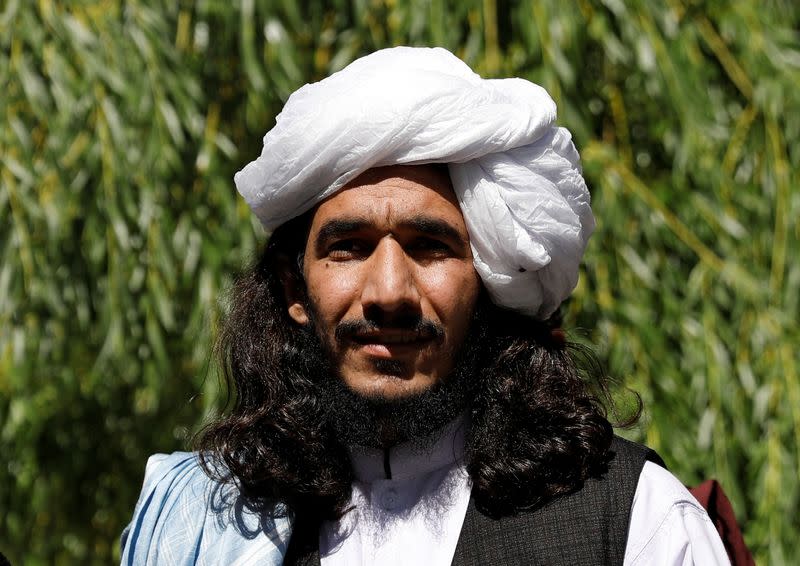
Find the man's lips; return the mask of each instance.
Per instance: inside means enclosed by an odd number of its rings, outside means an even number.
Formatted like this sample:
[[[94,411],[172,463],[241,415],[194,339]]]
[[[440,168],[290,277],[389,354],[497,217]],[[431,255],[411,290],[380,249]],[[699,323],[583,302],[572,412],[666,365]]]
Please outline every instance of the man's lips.
[[[434,337],[416,332],[404,331],[380,331],[354,334],[350,338],[353,343],[357,344],[364,353],[381,358],[392,358],[399,354],[404,354],[418,351],[426,347],[433,341]]]
[[[350,348],[363,355],[388,360],[399,358],[409,358],[417,355],[434,344],[441,344],[446,337],[442,325],[430,320],[415,316],[396,317],[391,323],[380,324],[375,321],[364,319],[346,320],[337,324],[334,334],[337,341],[343,347]]]
[[[405,344],[425,342],[432,340],[432,337],[418,332],[410,331],[375,331],[371,332],[364,332],[355,334],[350,338],[355,342],[365,344],[377,343],[390,344]]]

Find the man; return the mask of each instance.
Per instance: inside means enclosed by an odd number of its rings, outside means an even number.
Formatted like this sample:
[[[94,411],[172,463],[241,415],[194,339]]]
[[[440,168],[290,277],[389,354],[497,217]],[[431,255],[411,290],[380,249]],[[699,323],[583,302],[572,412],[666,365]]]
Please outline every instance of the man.
[[[650,450],[615,438],[601,404],[606,398],[602,377],[580,371],[558,325],[557,309],[577,283],[579,262],[594,224],[578,157],[567,130],[555,126],[555,104],[542,88],[520,79],[485,81],[443,49],[395,48],[364,57],[329,78],[293,93],[265,140],[261,156],[236,175],[237,186],[271,236],[263,256],[237,283],[219,345],[222,363],[237,395],[234,410],[202,432],[197,453],[151,458],[133,521],[123,536],[123,563],[413,564],[728,564],[724,549],[705,512]]]

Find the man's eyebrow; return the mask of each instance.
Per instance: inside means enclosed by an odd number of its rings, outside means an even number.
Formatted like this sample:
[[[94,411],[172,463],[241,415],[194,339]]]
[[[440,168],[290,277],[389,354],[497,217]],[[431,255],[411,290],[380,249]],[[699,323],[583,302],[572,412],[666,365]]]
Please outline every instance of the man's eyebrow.
[[[355,217],[354,218],[332,219],[325,222],[318,231],[315,239],[317,243],[322,243],[328,240],[350,233],[358,231],[367,227],[369,223],[365,218]]]
[[[418,215],[397,224],[400,228],[412,230],[430,236],[448,238],[464,246],[469,243],[458,230],[449,223],[441,219],[423,215]],[[332,219],[325,222],[318,231],[314,241],[317,245],[322,244],[328,240],[333,239],[368,228],[372,224],[368,219],[360,217]]]

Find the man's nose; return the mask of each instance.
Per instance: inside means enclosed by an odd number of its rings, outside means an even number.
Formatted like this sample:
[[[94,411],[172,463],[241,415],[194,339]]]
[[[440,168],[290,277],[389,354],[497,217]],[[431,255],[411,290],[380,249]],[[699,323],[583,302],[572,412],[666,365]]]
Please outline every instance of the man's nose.
[[[402,311],[418,311],[420,304],[420,296],[411,259],[405,253],[401,245],[396,240],[387,237],[381,240],[364,266],[365,270],[365,277],[361,295],[362,306],[365,312],[372,311],[379,309],[387,313],[396,313]]]

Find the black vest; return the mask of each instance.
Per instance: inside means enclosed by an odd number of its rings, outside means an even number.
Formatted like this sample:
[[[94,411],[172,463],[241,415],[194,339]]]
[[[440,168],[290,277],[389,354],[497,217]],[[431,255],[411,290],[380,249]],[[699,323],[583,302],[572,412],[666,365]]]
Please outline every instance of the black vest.
[[[496,520],[483,515],[470,501],[453,559],[452,566],[503,566],[532,565],[543,566],[570,565],[622,565],[627,539],[631,506],[641,470],[647,460],[663,465],[661,458],[648,448],[615,436],[611,448],[613,456],[607,473],[601,477],[587,480],[581,489],[571,494],[557,498],[541,508]],[[315,552],[296,563],[312,566],[320,566],[319,553]]]

